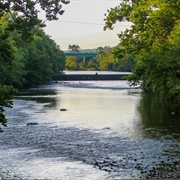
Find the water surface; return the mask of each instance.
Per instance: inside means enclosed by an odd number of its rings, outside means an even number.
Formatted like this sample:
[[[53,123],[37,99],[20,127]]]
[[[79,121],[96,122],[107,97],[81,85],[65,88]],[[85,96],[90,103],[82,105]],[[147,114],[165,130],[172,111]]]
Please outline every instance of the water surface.
[[[116,179],[148,177],[161,177],[171,178],[175,176],[179,169],[180,152],[180,135],[179,131],[180,125],[180,117],[166,109],[163,109],[158,103],[151,98],[143,95],[140,89],[129,87],[126,81],[94,81],[89,82],[60,82],[57,84],[46,85],[26,90],[17,95],[14,101],[14,108],[6,110],[8,121],[8,127],[4,129],[4,133],[0,134],[0,158],[3,174],[8,177],[20,177],[26,179],[46,178],[55,179]],[[26,125],[29,123],[37,123],[37,125]],[[66,111],[60,111],[60,109],[66,109]]]

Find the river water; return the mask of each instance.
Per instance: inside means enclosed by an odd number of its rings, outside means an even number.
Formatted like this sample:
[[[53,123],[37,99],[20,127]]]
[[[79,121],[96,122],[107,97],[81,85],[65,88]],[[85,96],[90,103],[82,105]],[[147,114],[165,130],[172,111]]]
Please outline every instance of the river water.
[[[140,89],[130,87],[126,81],[89,81],[79,82],[76,81],[72,82],[59,82],[56,84],[45,85],[23,91],[16,96],[14,100],[14,108],[5,110],[8,120],[8,127],[4,127],[4,132],[0,134],[0,170],[1,176],[11,179],[52,179],[75,180],[123,179],[156,178],[174,178],[180,170],[180,117],[167,109],[163,109],[154,99],[143,94]]]

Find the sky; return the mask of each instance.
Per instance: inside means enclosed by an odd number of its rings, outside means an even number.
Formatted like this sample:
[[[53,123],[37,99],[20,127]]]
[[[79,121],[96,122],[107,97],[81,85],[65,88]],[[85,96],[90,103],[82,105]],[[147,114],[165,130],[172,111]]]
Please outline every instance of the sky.
[[[67,6],[63,4],[63,8],[65,11],[63,15],[59,16],[59,20],[56,21],[46,22],[46,26],[44,30],[60,47],[63,50],[67,50],[69,45],[73,45],[74,44],[79,45],[81,49],[91,49],[99,47],[109,46],[111,47],[116,46],[119,42],[118,38],[117,33],[123,31],[130,26],[128,23],[117,24],[113,31],[109,30],[103,31],[104,24],[105,13],[107,13],[107,9],[110,9],[120,4],[120,0],[71,0]]]

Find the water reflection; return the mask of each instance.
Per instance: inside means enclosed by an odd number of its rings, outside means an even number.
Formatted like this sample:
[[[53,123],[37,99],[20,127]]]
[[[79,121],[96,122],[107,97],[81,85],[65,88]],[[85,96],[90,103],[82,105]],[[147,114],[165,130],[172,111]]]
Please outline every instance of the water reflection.
[[[180,117],[178,113],[174,113],[171,109],[170,105],[160,104],[157,98],[152,95],[142,94],[142,98],[140,101],[138,109],[140,113],[141,117],[142,124],[144,131],[144,135],[151,137],[161,137],[164,135],[171,135],[175,137],[180,137],[180,133],[179,135],[180,129]]]
[[[16,95],[17,99],[29,100],[30,101],[35,101],[39,103],[43,103],[45,110],[56,109],[57,111],[49,111],[48,113],[50,117],[55,117],[56,121],[61,121],[61,119],[71,123],[84,123],[91,126],[101,128],[109,127],[122,133],[122,128],[126,130],[126,135],[128,134],[137,137],[153,138],[158,139],[169,135],[173,138],[180,138],[179,127],[180,129],[180,114],[176,113],[172,111],[170,106],[166,106],[159,103],[157,98],[152,95],[142,93],[137,89],[125,91],[104,90],[96,89],[92,90],[87,88],[83,89],[67,87],[64,90],[62,87],[51,88],[43,87],[31,89],[27,89],[20,92]],[[67,108],[68,112],[59,116],[59,110],[59,109],[63,108]],[[138,97],[142,96],[141,97],[140,102]]]
[[[31,101],[36,101],[38,103],[43,103],[45,108],[55,108],[57,103],[56,100],[56,96],[58,93],[56,90],[52,89],[47,89],[36,88],[32,89],[26,89],[21,91],[17,93],[15,98],[18,99],[26,100]]]
[[[152,96],[142,95],[141,99],[138,89],[117,89],[117,86],[124,87],[124,82],[102,82],[90,82],[93,84],[81,83],[71,83],[70,86],[61,84],[43,86],[38,89],[34,89],[26,90],[17,94],[16,98],[33,101],[36,102],[19,101],[15,101],[13,109],[7,112],[11,126],[2,135],[0,142],[0,156],[1,164],[11,172],[15,169],[16,173],[23,177],[34,179],[39,178],[50,178],[57,179],[60,177],[67,179],[68,174],[71,179],[73,174],[74,179],[80,179],[79,173],[83,179],[92,179],[91,174],[97,176],[98,171],[100,179],[113,179],[117,174],[118,179],[124,179],[128,177],[134,178],[137,172],[142,173],[138,177],[146,178],[146,172],[157,172],[159,166],[165,166],[169,165],[171,171],[170,177],[174,177],[175,173],[179,167],[180,153],[180,137],[179,128],[180,123],[179,116],[175,114],[167,107],[163,107]],[[39,123],[35,126],[26,126],[28,122]],[[41,103],[45,106],[45,113],[40,113],[42,108]],[[105,175],[100,173],[104,170],[110,178],[105,178]],[[60,112],[60,108],[66,108],[67,112]],[[82,166],[73,162],[82,161]],[[149,178],[158,177],[155,175],[148,175]],[[24,153],[18,148],[26,148]],[[61,160],[62,156],[65,160],[63,165]],[[167,170],[168,175],[169,167],[159,171]],[[74,163],[66,163],[67,159]],[[33,168],[34,162],[38,168]],[[16,157],[15,150],[19,151]],[[37,150],[33,154],[33,150]],[[87,163],[89,167],[85,167]],[[91,167],[98,167],[97,169]],[[74,84],[79,86],[73,86]]]
[[[29,96],[27,95],[31,96],[44,95],[56,95],[57,94],[56,90],[52,89],[48,89],[36,88],[32,88],[30,89],[25,89],[21,91],[16,94],[18,96],[22,96],[24,95]]]

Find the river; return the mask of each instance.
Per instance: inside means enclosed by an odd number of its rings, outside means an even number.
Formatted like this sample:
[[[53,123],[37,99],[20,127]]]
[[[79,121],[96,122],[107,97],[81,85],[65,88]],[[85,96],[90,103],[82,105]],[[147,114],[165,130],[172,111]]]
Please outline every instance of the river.
[[[76,81],[72,82],[59,82],[56,84],[43,85],[38,87],[25,90],[18,94],[14,100],[14,107],[11,109],[6,109],[6,115],[8,119],[8,126],[3,128],[4,132],[0,134],[0,170],[1,176],[11,179],[48,179],[81,180],[128,179],[151,178],[174,178],[180,170],[180,117],[167,109],[163,109],[154,99],[143,94],[140,89],[130,87],[126,81],[85,81],[79,82]]]

